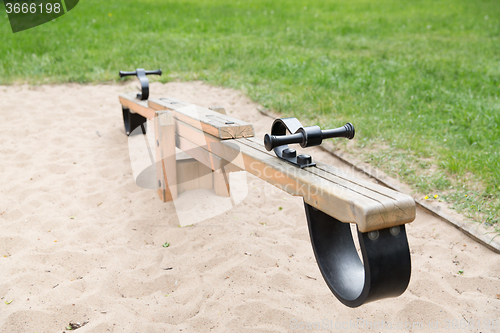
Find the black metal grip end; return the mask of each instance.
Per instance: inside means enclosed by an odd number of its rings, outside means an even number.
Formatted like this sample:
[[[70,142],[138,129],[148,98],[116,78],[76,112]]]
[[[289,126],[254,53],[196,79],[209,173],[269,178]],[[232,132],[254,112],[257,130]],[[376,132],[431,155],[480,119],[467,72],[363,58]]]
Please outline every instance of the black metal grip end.
[[[120,78],[127,76],[136,76],[137,73],[135,71],[131,72],[123,71],[119,71],[119,74]]]
[[[265,134],[264,141],[264,145],[267,151],[271,151],[274,147],[273,140],[274,142],[273,137],[275,137],[268,134]]]
[[[161,76],[162,74],[162,70],[160,69],[156,70],[145,71],[146,76],[147,75],[157,75]]]
[[[326,139],[333,138],[341,137],[349,139],[353,139],[355,135],[355,130],[354,126],[350,123],[346,123],[344,126],[334,129],[325,130],[321,131],[321,133],[322,139]]]
[[[344,137],[350,140],[354,138],[355,134],[355,130],[354,126],[350,123],[348,123],[343,126],[345,129],[345,134],[347,135]]]

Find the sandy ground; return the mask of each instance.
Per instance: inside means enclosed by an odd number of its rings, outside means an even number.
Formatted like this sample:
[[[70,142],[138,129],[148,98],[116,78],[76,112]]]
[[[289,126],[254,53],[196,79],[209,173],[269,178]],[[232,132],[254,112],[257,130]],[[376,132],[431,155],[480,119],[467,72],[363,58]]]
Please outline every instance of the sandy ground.
[[[332,295],[322,278],[313,255],[301,198],[292,197],[248,174],[248,196],[232,210],[188,227],[181,228],[172,203],[161,203],[155,191],[140,188],[134,183],[118,97],[119,93],[130,90],[138,84],[134,82],[126,85],[104,85],[22,86],[0,87],[0,267],[0,332],[63,332],[70,322],[89,322],[78,332],[273,332],[312,331],[308,323],[322,323],[324,331],[473,332],[500,332],[500,257],[447,224],[419,210],[416,219],[407,229],[412,258],[412,278],[407,291],[400,297],[367,304],[355,309],[345,307]],[[272,120],[258,113],[256,105],[236,91],[196,83],[151,84],[152,96],[177,98],[204,106],[222,105],[234,116],[253,123],[259,138],[270,129]],[[317,160],[350,170],[325,152],[308,150]]]

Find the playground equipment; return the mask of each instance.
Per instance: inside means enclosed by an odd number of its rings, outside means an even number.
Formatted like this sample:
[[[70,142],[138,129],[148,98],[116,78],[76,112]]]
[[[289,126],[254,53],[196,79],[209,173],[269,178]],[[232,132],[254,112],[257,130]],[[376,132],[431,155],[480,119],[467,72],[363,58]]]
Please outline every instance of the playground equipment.
[[[265,135],[264,142],[255,138],[252,125],[219,112],[197,106],[172,98],[142,100],[131,94],[121,94],[119,98],[122,108],[138,119],[155,121],[156,156],[159,163],[157,168],[158,192],[163,201],[169,201],[177,198],[179,179],[179,162],[176,156],[176,148],[185,152],[202,165],[213,171],[213,188],[216,194],[227,196],[230,190],[226,173],[244,170],[293,195],[303,197],[312,245],[321,272],[330,289],[341,302],[350,307],[356,307],[368,302],[401,295],[406,289],[411,275],[411,263],[405,225],[415,219],[415,202],[411,197],[373,183],[359,179],[318,161],[312,161],[312,157],[306,154],[298,155],[288,144],[299,143],[303,148],[321,144],[322,140],[335,137],[353,138],[355,133],[353,125],[349,123],[337,129],[323,131],[317,126],[305,127],[295,118],[275,119],[270,134]],[[350,223],[356,224],[362,260],[358,255],[351,232]],[[124,115],[125,130],[129,134],[130,124]],[[274,150],[275,156],[269,150]]]

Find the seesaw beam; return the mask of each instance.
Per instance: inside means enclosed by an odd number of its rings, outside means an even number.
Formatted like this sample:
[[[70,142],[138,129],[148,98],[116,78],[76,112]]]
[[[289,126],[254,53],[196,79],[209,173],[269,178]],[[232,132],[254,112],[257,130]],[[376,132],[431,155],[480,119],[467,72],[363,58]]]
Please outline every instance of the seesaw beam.
[[[131,110],[132,112],[137,113],[148,119],[152,119],[156,116],[155,111],[162,110],[171,110],[174,118],[178,120],[196,127],[200,126],[203,131],[221,139],[230,139],[254,136],[253,126],[248,123],[220,113],[216,111],[183,102],[172,98],[152,99],[145,101],[138,100],[133,94],[120,94],[119,99],[122,106]],[[192,109],[187,107],[192,105]]]
[[[225,123],[229,117],[219,114],[219,120],[200,124],[198,120],[181,109],[189,104],[173,99],[152,99],[147,102],[139,101],[131,96],[125,98],[121,95],[119,99],[127,101],[127,107],[136,112],[146,115],[153,113],[152,106],[156,109],[170,110],[175,120],[175,131],[177,146],[213,170],[219,170],[223,159],[226,164],[225,168],[235,167],[241,170],[245,170],[292,195],[303,197],[306,203],[345,223],[356,223],[361,233],[401,225],[413,221],[416,213],[414,200],[409,196],[370,182],[359,179],[323,163],[316,162],[316,166],[301,169],[279,159],[265,149],[260,139],[241,137],[247,133],[244,129],[231,132],[233,136],[241,136],[237,139],[223,140],[220,136],[228,136],[229,131]],[[198,107],[196,118],[207,119],[214,111]],[[229,121],[236,120],[232,127],[248,125],[233,118]],[[234,159],[240,152],[243,159]],[[206,133],[207,125],[211,130]]]
[[[259,140],[254,138],[244,138],[217,142],[216,138],[191,127],[191,135],[187,135],[191,140],[203,135],[208,143],[208,149],[212,154],[228,161],[229,165],[248,172],[294,196],[302,196],[306,203],[345,223],[356,223],[361,233],[391,227],[408,223],[414,220],[416,211],[413,199],[409,196],[378,185],[351,176],[331,166],[318,162],[316,166],[303,169],[297,168],[277,158],[267,151]],[[233,158],[241,152],[242,159]]]
[[[245,170],[292,195],[303,197],[312,245],[319,268],[329,288],[342,303],[350,307],[356,307],[368,302],[384,298],[400,296],[408,286],[411,273],[411,261],[404,223],[414,221],[416,211],[414,202],[411,197],[373,183],[356,178],[333,167],[319,162],[303,164],[280,158],[267,151],[261,141],[253,137],[253,129],[248,123],[173,99],[138,101],[134,96],[122,95],[120,100],[124,109],[125,128],[137,127],[139,117],[155,119],[158,142],[157,157],[162,159],[162,168],[157,177],[164,177],[166,186],[176,184],[188,168],[186,164],[176,178],[169,172],[169,168],[175,170],[181,162],[172,153],[176,146],[200,162],[188,173],[192,174],[201,167],[213,170],[213,187],[215,191],[229,193],[226,174],[232,171]],[[357,224],[359,242],[363,261],[359,257],[351,235],[349,223]],[[278,130],[267,143],[290,140]],[[287,126],[303,126],[294,118],[276,120]],[[139,115],[127,124],[126,112],[133,112]],[[312,135],[319,135],[318,126],[305,129]],[[354,127],[350,124],[345,137],[353,138]],[[159,193],[165,198],[168,193],[163,187]],[[179,186],[169,194],[182,192]],[[336,133],[334,129],[323,133]],[[308,133],[301,134],[305,139]]]

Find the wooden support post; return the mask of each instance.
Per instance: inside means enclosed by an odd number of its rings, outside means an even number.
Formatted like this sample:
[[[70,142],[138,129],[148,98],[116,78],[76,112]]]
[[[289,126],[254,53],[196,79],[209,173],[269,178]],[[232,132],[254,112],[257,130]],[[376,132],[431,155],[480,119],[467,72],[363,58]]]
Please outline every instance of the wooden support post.
[[[177,198],[177,172],[175,144],[175,126],[174,119],[170,111],[156,111],[155,124],[155,137],[157,169],[158,191],[159,196],[164,202],[171,201]]]
[[[215,194],[221,196],[226,197],[230,197],[229,178],[228,180],[229,173],[225,173],[226,177],[224,177],[224,172],[220,169],[214,171],[213,176],[213,186]]]

